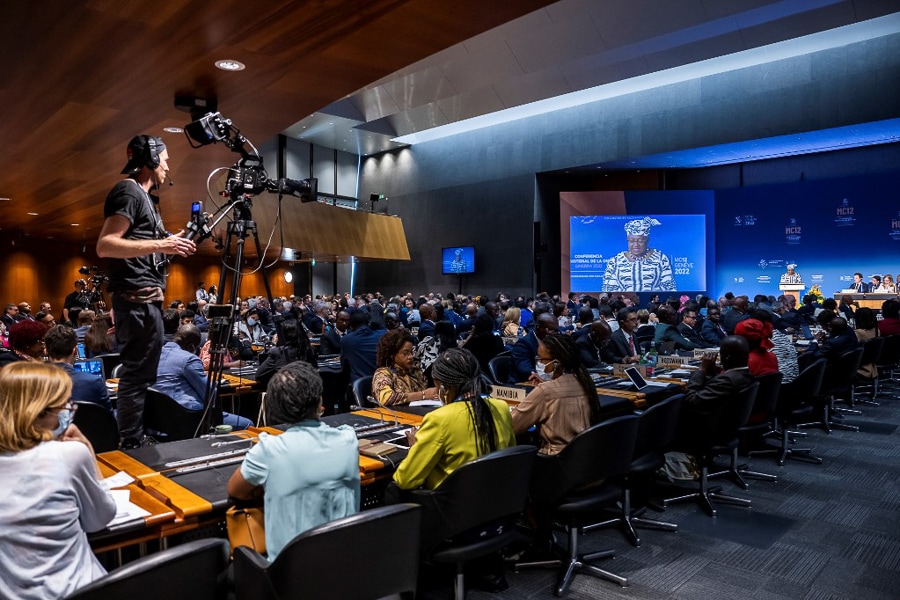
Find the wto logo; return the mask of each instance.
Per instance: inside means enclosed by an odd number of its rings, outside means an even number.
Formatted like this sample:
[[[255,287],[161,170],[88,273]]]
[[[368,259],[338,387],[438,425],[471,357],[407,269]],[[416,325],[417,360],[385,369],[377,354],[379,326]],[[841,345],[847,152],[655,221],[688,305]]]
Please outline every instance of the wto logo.
[[[761,259],[758,264],[761,269],[766,269],[768,265],[768,263],[765,259]]]
[[[741,226],[742,224],[742,217],[740,216],[735,216],[734,221],[734,225],[737,226]]]

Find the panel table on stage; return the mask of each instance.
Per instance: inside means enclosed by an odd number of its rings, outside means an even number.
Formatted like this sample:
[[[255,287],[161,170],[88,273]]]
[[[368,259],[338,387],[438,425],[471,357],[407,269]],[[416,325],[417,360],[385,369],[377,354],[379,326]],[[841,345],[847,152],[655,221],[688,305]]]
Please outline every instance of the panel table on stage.
[[[873,293],[863,294],[847,294],[836,292],[833,296],[839,303],[844,295],[849,295],[859,307],[867,307],[877,311],[881,310],[882,305],[885,300],[894,299],[900,299],[900,297],[896,294]]]

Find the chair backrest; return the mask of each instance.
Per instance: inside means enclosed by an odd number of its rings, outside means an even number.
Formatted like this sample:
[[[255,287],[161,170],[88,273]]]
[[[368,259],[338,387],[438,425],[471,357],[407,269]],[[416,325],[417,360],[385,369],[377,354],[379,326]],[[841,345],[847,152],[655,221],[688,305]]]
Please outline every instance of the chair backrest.
[[[521,445],[496,451],[480,457],[457,468],[434,490],[415,490],[409,496],[410,500],[424,507],[422,529],[423,533],[422,550],[426,555],[442,541],[485,524],[518,515],[524,509],[537,448],[529,445]]]
[[[863,350],[860,362],[860,366],[877,364],[880,359],[885,343],[886,337],[874,337],[874,338],[867,340],[863,343]]]
[[[234,573],[236,597],[241,599],[312,598],[327,598],[331,600],[372,600],[402,593],[411,598],[416,589],[418,573],[421,508],[413,504],[397,504],[368,510],[324,524],[300,534],[288,543],[271,564],[248,547],[242,546],[234,550]],[[363,567],[369,576],[347,571]]]
[[[508,355],[497,355],[488,362],[488,366],[491,376],[496,384],[501,385],[506,385],[509,380],[509,375],[512,365],[512,358]]]
[[[164,597],[168,600],[217,600],[226,596],[223,588],[224,574],[228,564],[229,547],[227,541],[219,538],[206,538],[193,541],[146,556],[115,570],[68,596],[66,600],[107,600],[111,598],[127,598],[131,600],[149,600]]]
[[[119,442],[119,434],[117,422],[112,413],[103,406],[91,402],[81,401],[75,401],[78,408],[75,414],[74,423],[91,443],[95,452],[99,453],[117,450]]]
[[[838,357],[832,368],[827,371],[826,378],[826,382],[830,389],[837,389],[844,388],[852,384],[860,365],[863,352],[863,346],[857,348],[844,353]]]
[[[885,336],[881,354],[877,361],[877,366],[887,367],[895,365],[900,361],[900,334]]]
[[[759,381],[753,381],[752,383],[740,390],[732,401],[724,402],[713,427],[711,440],[712,444],[728,443],[738,436],[739,429],[747,424],[754,406],[760,385]]]
[[[773,372],[757,377],[757,381],[759,386],[756,396],[756,400],[752,410],[753,413],[763,413],[770,416],[774,411],[777,403],[783,378],[782,372]]]
[[[194,438],[203,417],[203,410],[194,411],[184,408],[168,395],[150,386],[147,390],[143,417],[145,429],[165,434],[167,442]]]
[[[639,414],[637,439],[634,452],[633,461],[649,453],[664,452],[674,440],[678,417],[685,394],[678,394],[660,401]]]
[[[100,358],[103,363],[103,370],[107,377],[112,377],[111,374],[116,366],[121,364],[121,358],[119,353],[108,353],[99,355],[94,358]]]
[[[779,393],[779,398],[776,407],[778,413],[783,413],[812,403],[820,395],[828,360],[820,358],[809,365],[792,381],[781,386]]]
[[[373,376],[367,376],[356,379],[352,384],[352,392],[354,397],[354,401],[357,406],[364,407],[373,407],[378,406],[367,399],[372,393],[372,386]]]
[[[541,455],[536,458],[530,489],[530,498],[538,506],[556,506],[568,493],[582,487],[611,477],[625,474],[629,470],[633,456],[638,429],[639,417],[635,415],[627,415],[604,421],[590,427],[573,438],[560,453],[552,456]]]

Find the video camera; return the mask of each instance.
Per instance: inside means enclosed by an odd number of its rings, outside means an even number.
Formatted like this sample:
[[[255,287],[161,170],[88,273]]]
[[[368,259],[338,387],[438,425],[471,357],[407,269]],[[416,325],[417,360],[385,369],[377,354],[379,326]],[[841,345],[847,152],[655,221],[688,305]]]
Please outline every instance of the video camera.
[[[241,158],[232,170],[232,174],[226,182],[226,192],[233,197],[243,195],[255,195],[266,191],[283,195],[291,195],[299,197],[303,203],[317,201],[317,178],[298,180],[283,178],[273,180],[269,178],[264,166],[262,158],[254,148],[252,153],[245,148],[248,141],[233,124],[231,120],[225,118],[218,112],[211,112],[188,124],[183,128],[192,148],[197,148],[219,142],[223,143],[233,151],[241,154]]]

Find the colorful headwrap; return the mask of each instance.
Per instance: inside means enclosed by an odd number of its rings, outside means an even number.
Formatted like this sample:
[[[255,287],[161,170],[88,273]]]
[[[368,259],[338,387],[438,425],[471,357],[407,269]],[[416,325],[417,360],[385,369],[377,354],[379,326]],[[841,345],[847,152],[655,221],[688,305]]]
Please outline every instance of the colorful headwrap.
[[[644,217],[643,219],[633,220],[625,224],[624,228],[628,236],[649,236],[650,229],[654,226],[661,225],[661,223],[656,219],[649,217]]]
[[[764,349],[770,349],[774,347],[771,337],[773,332],[773,328],[771,323],[761,321],[756,319],[752,318],[739,322],[735,328],[735,334],[745,338],[753,346],[753,342],[757,342],[760,347]]]

